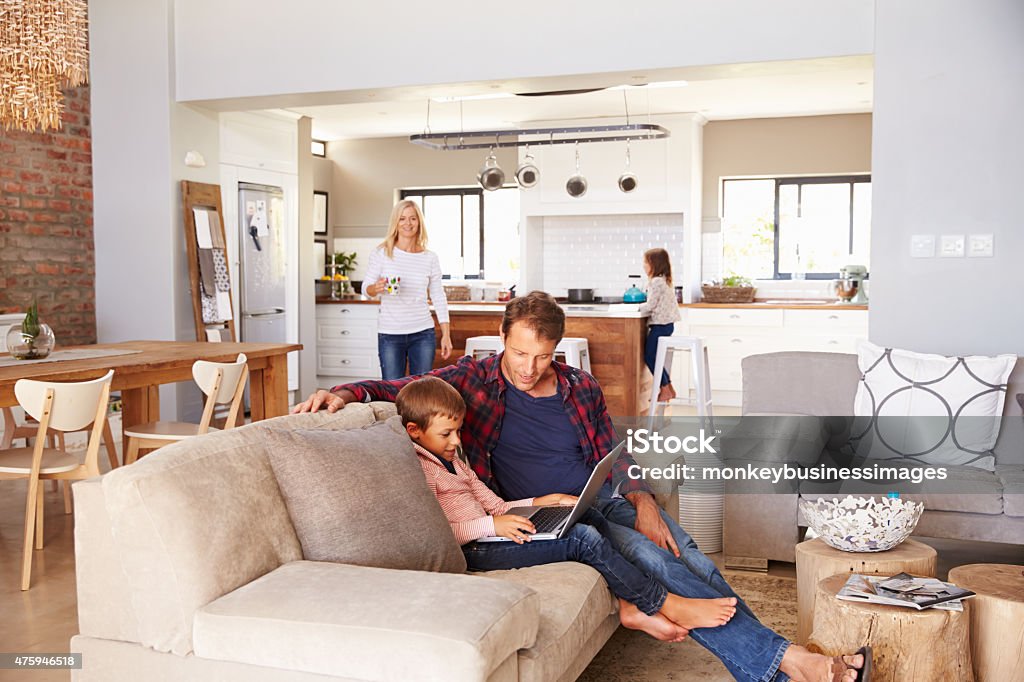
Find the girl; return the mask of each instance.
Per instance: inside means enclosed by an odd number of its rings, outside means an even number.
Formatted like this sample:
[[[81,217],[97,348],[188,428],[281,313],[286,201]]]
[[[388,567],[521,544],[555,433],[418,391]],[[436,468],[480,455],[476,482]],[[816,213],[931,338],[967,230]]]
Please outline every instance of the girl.
[[[647,295],[647,301],[639,306],[640,312],[650,312],[644,355],[646,365],[653,375],[659,338],[672,335],[674,328],[674,322],[681,318],[672,287],[672,270],[669,256],[666,250],[661,248],[654,248],[644,252],[644,269],[649,279]],[[672,386],[667,366],[661,377],[652,379],[661,381],[658,401],[666,401],[676,397],[676,393]]]
[[[363,293],[373,297],[381,296],[378,341],[378,350],[383,380],[389,380],[429,372],[433,367],[436,344],[434,325],[427,299],[428,289],[441,327],[441,357],[447,360],[452,350],[447,302],[441,281],[442,276],[438,256],[426,249],[427,237],[422,214],[417,204],[407,199],[396,203],[391,215],[387,237],[370,256],[366,272]]]

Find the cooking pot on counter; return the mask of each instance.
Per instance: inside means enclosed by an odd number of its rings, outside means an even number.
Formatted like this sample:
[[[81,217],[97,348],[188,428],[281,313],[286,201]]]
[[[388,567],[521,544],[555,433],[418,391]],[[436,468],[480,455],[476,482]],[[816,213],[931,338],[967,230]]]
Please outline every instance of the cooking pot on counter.
[[[568,301],[571,303],[589,303],[594,301],[594,289],[590,288],[579,288],[577,289],[568,289]]]

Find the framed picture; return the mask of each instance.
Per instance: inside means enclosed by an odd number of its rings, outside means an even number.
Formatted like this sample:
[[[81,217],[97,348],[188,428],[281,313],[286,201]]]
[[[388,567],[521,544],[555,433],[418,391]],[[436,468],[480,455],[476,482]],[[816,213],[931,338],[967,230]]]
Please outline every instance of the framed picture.
[[[316,239],[314,242],[314,259],[315,267],[314,271],[317,273],[317,277],[327,274],[326,269],[327,241],[324,239]]]
[[[314,201],[313,205],[314,211],[314,233],[326,235],[328,231],[328,192],[314,191]]]

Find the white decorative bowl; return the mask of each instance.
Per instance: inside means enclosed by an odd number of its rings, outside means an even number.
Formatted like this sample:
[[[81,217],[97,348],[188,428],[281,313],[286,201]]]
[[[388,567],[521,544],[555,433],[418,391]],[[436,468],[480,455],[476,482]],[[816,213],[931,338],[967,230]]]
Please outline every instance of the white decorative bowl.
[[[853,552],[879,552],[889,550],[903,542],[913,532],[925,507],[921,503],[895,498],[879,499],[848,496],[840,500],[836,499],[800,500],[800,507],[805,519],[818,536],[828,545],[839,550]]]

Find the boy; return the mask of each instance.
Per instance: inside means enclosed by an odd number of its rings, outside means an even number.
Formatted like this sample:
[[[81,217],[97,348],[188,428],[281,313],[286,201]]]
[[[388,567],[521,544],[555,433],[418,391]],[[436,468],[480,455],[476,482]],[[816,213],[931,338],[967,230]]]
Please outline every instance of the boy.
[[[427,376],[407,384],[397,395],[396,406],[407,432],[412,440],[429,486],[437,498],[463,551],[470,570],[500,570],[564,561],[578,561],[590,565],[601,573],[619,600],[621,623],[627,627],[641,630],[662,641],[681,641],[691,629],[722,626],[735,614],[735,598],[691,599],[668,593],[663,586],[622,557],[599,531],[605,520],[598,514],[590,512],[561,539],[530,542],[530,535],[535,529],[528,519],[506,513],[510,508],[522,506],[571,505],[577,501],[572,495],[552,494],[507,503],[493,493],[457,455],[461,444],[459,432],[466,411],[462,396],[450,385],[437,377]],[[477,539],[488,536],[508,537],[513,543],[476,543]]]

